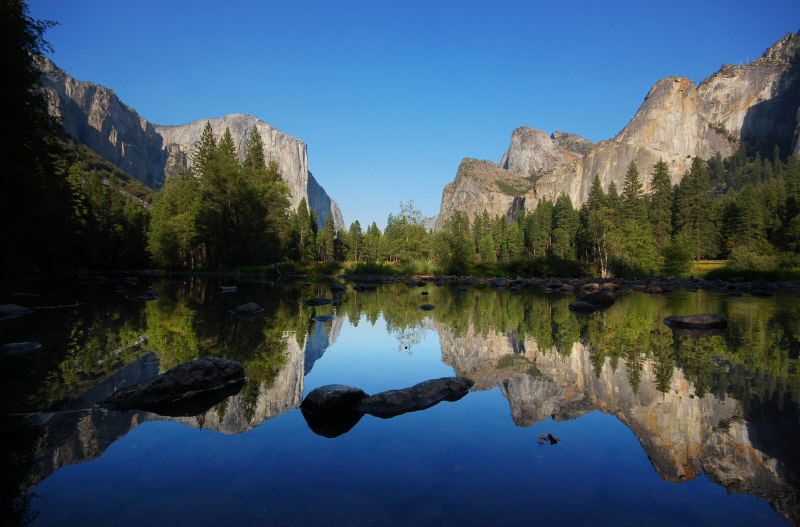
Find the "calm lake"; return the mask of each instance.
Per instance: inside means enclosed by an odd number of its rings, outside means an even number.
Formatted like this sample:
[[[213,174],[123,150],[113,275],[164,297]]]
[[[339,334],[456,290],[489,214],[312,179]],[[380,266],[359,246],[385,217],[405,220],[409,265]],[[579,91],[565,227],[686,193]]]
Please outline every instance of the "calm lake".
[[[377,290],[332,295],[328,283],[279,283],[215,278],[139,279],[137,283],[53,284],[33,282],[18,287],[39,297],[11,296],[12,289],[0,292],[0,303],[36,308],[73,304],[0,321],[0,343],[35,342],[42,346],[28,353],[0,353],[3,517],[13,524],[50,525],[525,525],[800,525],[800,302],[795,291],[780,291],[775,297],[729,296],[728,291],[678,289],[657,296],[624,290],[610,309],[580,317],[567,309],[578,298],[525,285],[518,294],[478,284],[461,293],[455,284],[410,287],[403,282],[378,285]],[[248,377],[240,392],[196,416],[167,417],[141,411],[105,411],[94,406],[116,390],[145,380],[179,364],[208,354],[242,362]],[[311,429],[299,406],[308,392],[325,384],[348,384],[372,394],[454,374],[471,378],[477,385],[462,399],[386,419],[366,415],[337,429]],[[728,316],[728,329],[704,337],[675,333],[662,322],[666,316],[716,312]],[[257,302],[265,311],[249,321],[238,318],[229,311],[246,302]],[[336,297],[337,302],[310,308],[304,300]],[[131,299],[148,288],[159,292],[153,301]],[[236,292],[220,292],[220,285],[239,287]]]

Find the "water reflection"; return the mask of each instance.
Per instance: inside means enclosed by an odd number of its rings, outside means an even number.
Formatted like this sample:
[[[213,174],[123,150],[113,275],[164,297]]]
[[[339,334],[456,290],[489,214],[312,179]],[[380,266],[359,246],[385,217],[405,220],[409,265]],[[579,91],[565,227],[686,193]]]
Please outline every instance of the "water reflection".
[[[5,507],[61,467],[97,458],[113,443],[143,422],[168,419],[191,427],[238,435],[299,407],[304,394],[304,379],[339,337],[346,323],[353,327],[382,320],[401,352],[413,353],[426,331],[438,334],[443,362],[458,375],[474,379],[477,391],[500,390],[516,426],[529,427],[548,419],[571,420],[597,410],[616,416],[635,434],[655,470],[666,481],[685,482],[705,474],[733,493],[750,493],[767,500],[777,513],[799,526],[800,461],[795,446],[800,436],[800,369],[800,323],[796,300],[788,294],[769,299],[733,298],[711,292],[673,292],[657,298],[632,292],[605,311],[580,318],[567,309],[574,298],[527,290],[515,295],[475,286],[460,294],[456,288],[427,286],[425,301],[437,307],[433,312],[421,312],[419,288],[410,291],[405,284],[379,286],[378,290],[338,294],[336,303],[309,307],[304,301],[311,298],[333,298],[326,284],[287,288],[264,283],[240,283],[238,293],[220,294],[214,280],[191,279],[184,281],[157,281],[141,286],[158,290],[159,300],[142,303],[107,294],[99,287],[80,290],[81,307],[58,313],[45,329],[36,319],[3,321],[2,334],[7,341],[35,340],[45,345],[28,356],[3,357],[3,455],[12,469],[4,479]],[[168,417],[146,412],[106,412],[91,406],[121,388],[152,377],[174,365],[206,355],[220,356],[243,363],[248,379],[241,391],[197,415]],[[675,333],[662,323],[665,316],[702,312],[725,313],[730,325],[722,334],[700,336]],[[360,421],[360,414],[331,421],[305,417],[312,432],[327,437],[340,437]],[[235,317],[228,311],[247,300],[258,303],[266,310],[249,322]],[[34,413],[23,419],[9,414]]]

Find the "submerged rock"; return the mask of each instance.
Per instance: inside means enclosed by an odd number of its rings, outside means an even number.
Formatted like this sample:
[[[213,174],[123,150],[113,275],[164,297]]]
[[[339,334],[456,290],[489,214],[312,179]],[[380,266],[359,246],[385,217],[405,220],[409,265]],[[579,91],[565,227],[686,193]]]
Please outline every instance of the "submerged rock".
[[[158,376],[115,393],[101,402],[100,406],[116,410],[125,410],[134,409],[151,411],[163,415],[196,415],[240,390],[245,378],[244,368],[240,363],[216,357],[206,357],[182,364]]]
[[[151,289],[152,290],[147,290],[140,294],[131,298],[135,300],[143,301],[147,301],[156,300],[158,297],[158,293]]]
[[[598,310],[598,307],[596,305],[589,302],[581,301],[577,301],[569,304],[568,308],[572,311],[583,314],[586,313],[590,313]]]
[[[317,306],[335,303],[337,301],[333,299],[331,299],[312,298],[305,301],[305,304],[309,306]]]
[[[341,384],[332,384],[319,387],[311,391],[299,406],[305,411],[315,414],[322,414],[342,410],[346,408],[354,408],[362,400],[369,395],[361,389]]]
[[[32,313],[32,310],[26,308],[18,305],[12,304],[7,304],[5,305],[0,305],[0,320],[6,320],[20,317],[27,314]]]
[[[251,321],[255,319],[257,315],[263,312],[265,310],[257,304],[253,303],[246,303],[236,308],[230,312],[240,318],[247,321]]]
[[[599,308],[603,308],[612,305],[615,301],[616,295],[609,289],[602,289],[602,290],[585,295],[579,299],[581,301],[593,304]]]
[[[353,287],[354,290],[359,292],[368,291],[373,291],[377,289],[377,285],[373,284],[358,284]]]
[[[724,315],[716,314],[694,314],[696,315],[680,316],[676,315],[665,318],[664,321],[669,327],[673,328],[702,330],[713,329],[723,329],[727,327],[727,319]]]
[[[389,418],[409,412],[421,410],[431,407],[443,400],[455,401],[464,396],[475,383],[470,379],[463,377],[447,377],[438,379],[427,380],[405,389],[386,391],[364,398],[357,407],[360,412],[383,418]]]
[[[220,286],[220,288],[221,292],[226,293],[230,293],[235,292],[238,290],[237,286]]]
[[[425,311],[430,311],[436,308],[434,306],[430,304],[424,304],[420,306],[419,307],[419,308]]]
[[[9,356],[13,356],[25,354],[35,350],[41,347],[41,344],[33,342],[21,342],[17,343],[11,343],[0,346],[0,351],[5,355]]]

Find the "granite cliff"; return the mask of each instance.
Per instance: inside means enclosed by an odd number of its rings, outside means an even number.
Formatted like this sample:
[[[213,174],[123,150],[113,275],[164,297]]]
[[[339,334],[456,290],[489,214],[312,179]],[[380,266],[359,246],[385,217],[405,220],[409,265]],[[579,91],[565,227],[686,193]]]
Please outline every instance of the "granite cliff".
[[[784,37],[766,51],[762,57],[746,65],[727,65],[699,84],[682,77],[669,77],[654,84],[630,123],[613,138],[594,145],[579,136],[555,132],[550,136],[539,130],[523,126],[513,132],[509,149],[503,156],[499,166],[486,161],[480,177],[464,177],[460,166],[454,182],[445,187],[438,224],[439,228],[457,210],[466,211],[471,218],[480,213],[484,204],[492,203],[489,213],[511,215],[521,208],[532,211],[541,199],[555,200],[562,192],[569,195],[576,207],[586,200],[595,174],[599,175],[605,189],[613,181],[621,189],[629,162],[635,161],[641,172],[645,190],[649,189],[652,167],[661,158],[668,163],[673,183],[678,183],[694,157],[709,158],[717,154],[727,158],[743,146],[749,149],[780,147],[782,152],[800,153],[800,32]],[[504,188],[516,192],[494,193],[488,179],[498,170],[506,170],[497,178],[506,184]]]
[[[161,185],[174,161],[186,162],[191,154],[193,146],[199,139],[207,121],[211,122],[217,141],[229,127],[242,160],[246,152],[245,145],[253,127],[257,127],[261,135],[267,160],[275,160],[286,183],[290,187],[292,208],[297,208],[302,198],[306,198],[310,208],[315,210],[321,228],[327,213],[331,214],[336,228],[346,228],[340,209],[314,178],[308,168],[307,144],[301,140],[289,135],[254,117],[242,114],[234,114],[219,118],[203,119],[179,126],[164,126],[152,124],[122,102],[111,89],[72,78],[46,57],[41,65],[49,101],[51,114],[59,118],[66,132],[108,161],[148,186],[155,188]]]

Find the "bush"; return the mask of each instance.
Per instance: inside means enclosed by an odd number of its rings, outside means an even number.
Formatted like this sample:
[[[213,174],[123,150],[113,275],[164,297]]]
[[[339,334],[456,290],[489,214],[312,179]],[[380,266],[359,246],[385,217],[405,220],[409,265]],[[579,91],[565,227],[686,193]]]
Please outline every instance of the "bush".
[[[356,275],[396,275],[401,273],[393,264],[386,262],[358,262],[356,263],[350,264],[345,267],[345,274]]]

